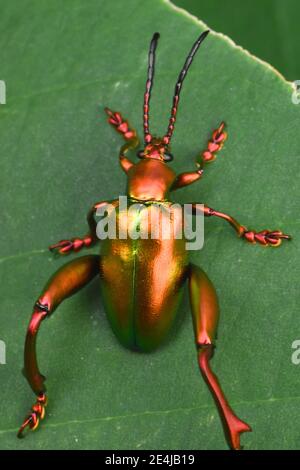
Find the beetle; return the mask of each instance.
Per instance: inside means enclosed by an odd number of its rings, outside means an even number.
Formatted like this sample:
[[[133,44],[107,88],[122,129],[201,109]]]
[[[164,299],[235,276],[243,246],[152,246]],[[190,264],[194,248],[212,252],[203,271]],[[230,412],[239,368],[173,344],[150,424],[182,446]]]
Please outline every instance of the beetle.
[[[251,430],[250,426],[235,414],[227,400],[217,377],[210,367],[210,360],[214,351],[219,315],[218,301],[215,289],[207,274],[198,266],[190,262],[184,240],[171,235],[170,239],[137,239],[117,237],[102,240],[100,255],[86,255],[71,261],[63,266],[51,277],[34,306],[25,341],[24,360],[24,374],[37,398],[19,430],[18,437],[23,437],[24,428],[36,429],[44,417],[47,400],[45,378],[39,371],[36,353],[36,339],[42,321],[50,316],[62,301],[79,290],[95,277],[99,276],[104,307],[113,330],[120,343],[131,350],[149,352],[160,346],[170,330],[176,318],[184,285],[188,284],[198,362],[201,373],[216,402],[224,427],[225,435],[231,449],[240,449],[240,434]],[[153,34],[148,55],[148,71],[143,110],[144,146],[137,154],[140,160],[136,164],[126,156],[129,150],[135,149],[140,145],[137,133],[119,113],[105,108],[109,122],[124,139],[119,154],[119,162],[127,177],[127,196],[130,208],[135,204],[134,211],[120,211],[118,199],[110,201],[110,208],[115,211],[116,223],[119,228],[129,219],[136,228],[141,228],[143,221],[141,214],[158,207],[169,208],[171,203],[170,193],[198,181],[203,176],[205,164],[212,162],[227,138],[224,121],[214,130],[205,150],[199,154],[196,160],[196,170],[177,174],[167,165],[173,158],[170,152],[170,142],[173,134],[182,84],[196,53],[209,31],[204,31],[192,46],[176,83],[170,117],[166,134],[162,138],[153,136],[149,129],[149,106],[155,71],[155,53],[160,33]],[[229,215],[198,203],[191,203],[192,215],[221,218],[232,226],[239,238],[265,246],[279,246],[283,240],[291,240],[290,236],[278,230],[263,230],[259,232],[248,229]],[[108,206],[108,201],[101,201],[92,206],[87,217],[89,231],[84,237],[62,240],[48,248],[52,251],[63,255],[93,246],[98,241],[95,214]]]

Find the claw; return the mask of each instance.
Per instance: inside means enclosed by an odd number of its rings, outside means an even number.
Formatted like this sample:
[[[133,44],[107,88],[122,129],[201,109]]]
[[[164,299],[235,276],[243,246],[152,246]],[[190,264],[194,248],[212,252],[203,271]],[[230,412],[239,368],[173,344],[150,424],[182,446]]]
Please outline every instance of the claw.
[[[32,411],[31,412],[24,420],[24,421],[18,431],[17,436],[19,438],[23,438],[24,436],[24,430],[28,427],[30,428],[29,429],[33,431],[37,429],[41,420],[43,420],[45,416],[45,408],[47,405],[47,397],[45,394],[41,394],[41,395],[37,397],[37,399],[35,403],[32,407]]]
[[[271,240],[283,240],[281,239],[291,240],[292,238],[292,237],[286,234],[284,234],[280,231],[273,231],[268,233],[267,238]]]
[[[111,125],[117,126],[121,124],[122,122],[122,118],[119,112],[114,112],[107,107],[104,108],[104,109],[109,118],[108,120]]]
[[[219,128],[214,131],[213,134],[213,141],[215,144],[219,144],[221,146],[217,149],[219,150],[221,149],[224,143],[227,138],[227,134],[224,130],[225,124],[226,123],[222,122],[219,127]]]
[[[18,438],[24,438],[24,434],[23,433],[26,427],[29,426],[31,429],[32,427],[32,415],[31,415],[27,418],[25,419],[18,432],[17,435]]]
[[[270,232],[267,232],[266,237],[265,237],[270,246],[277,247],[281,245],[282,241],[282,240],[286,239],[287,240],[291,240],[291,237],[288,235],[284,234],[280,231],[274,231]]]
[[[60,254],[65,254],[72,250],[73,246],[73,242],[70,240],[61,240],[61,241],[53,245],[49,246],[49,250],[52,251],[58,250],[56,251]]]

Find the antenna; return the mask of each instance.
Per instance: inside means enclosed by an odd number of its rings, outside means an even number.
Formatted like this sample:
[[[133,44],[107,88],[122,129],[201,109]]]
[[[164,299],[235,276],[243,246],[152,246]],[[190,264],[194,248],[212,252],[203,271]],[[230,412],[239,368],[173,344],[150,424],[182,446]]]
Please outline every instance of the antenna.
[[[192,47],[189,54],[179,75],[178,79],[176,83],[175,88],[173,99],[173,105],[171,111],[171,116],[169,120],[168,130],[163,140],[166,145],[168,145],[171,139],[174,129],[176,119],[176,115],[178,106],[179,98],[183,82],[185,77],[197,51],[203,41],[206,37],[210,31],[208,30],[201,34],[197,40]]]
[[[158,41],[160,34],[156,32],[153,36],[150,45],[148,59],[148,74],[146,84],[146,90],[144,96],[144,114],[143,118],[144,126],[144,135],[145,143],[151,143],[152,136],[149,131],[149,103],[151,95],[151,89],[152,89],[155,70],[155,53]]]

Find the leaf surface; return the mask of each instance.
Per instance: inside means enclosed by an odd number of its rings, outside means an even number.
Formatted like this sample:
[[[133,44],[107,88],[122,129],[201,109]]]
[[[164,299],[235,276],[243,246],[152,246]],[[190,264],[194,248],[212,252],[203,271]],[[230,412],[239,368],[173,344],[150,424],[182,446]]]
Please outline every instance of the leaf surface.
[[[47,250],[47,246],[63,238],[83,235],[86,230],[85,214],[93,202],[117,197],[124,192],[126,182],[117,159],[120,139],[106,123],[103,108],[108,106],[123,113],[142,135],[142,103],[145,84],[148,45],[155,28],[162,33],[157,56],[157,71],[151,106],[151,128],[159,134],[166,130],[175,81],[189,48],[206,26],[161,0],[91,1],[23,0],[21,9],[17,2],[1,2],[0,46],[1,54],[1,78],[7,83],[7,105],[0,105],[1,181],[2,222],[0,255],[1,283],[0,339],[6,342],[7,365],[0,365],[0,447],[4,449],[81,449],[227,449],[214,402],[198,372],[188,297],[183,297],[181,322],[166,343],[154,354],[136,354],[122,348],[111,332],[100,300],[98,280],[64,303],[43,326],[39,335],[38,352],[41,370],[47,377],[49,400],[48,414],[39,431],[20,441],[16,439],[16,431],[34,397],[21,373],[25,332],[33,304],[48,278],[67,259],[55,259]],[[221,36],[212,32],[199,52],[184,84],[172,150],[176,172],[193,170],[195,154],[204,149],[212,130],[223,120],[227,123],[229,136],[224,148],[201,182],[177,193],[175,199],[179,202],[202,202],[231,214],[250,228],[283,229],[294,236],[294,241],[277,250],[251,246],[239,240],[226,224],[217,220],[207,220],[204,250],[191,253],[192,261],[201,265],[213,281],[220,297],[221,315],[218,343],[213,365],[237,414],[251,424],[253,432],[242,437],[245,449],[299,448],[300,397],[298,390],[299,367],[291,363],[291,344],[299,335],[299,284],[298,203],[299,199],[300,107],[291,103],[292,87],[278,74]]]

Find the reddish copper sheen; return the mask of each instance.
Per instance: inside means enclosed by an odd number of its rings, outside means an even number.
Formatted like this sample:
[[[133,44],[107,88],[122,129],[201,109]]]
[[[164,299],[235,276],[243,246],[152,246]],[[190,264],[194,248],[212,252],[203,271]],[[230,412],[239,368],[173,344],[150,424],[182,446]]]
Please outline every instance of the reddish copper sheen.
[[[154,55],[158,37],[157,32],[153,37],[150,48],[149,57],[148,77],[144,99],[144,117],[145,147],[139,154],[141,160],[136,164],[127,157],[128,151],[138,148],[139,142],[137,133],[119,113],[105,108],[109,122],[124,139],[119,155],[119,162],[127,177],[127,196],[131,210],[122,210],[117,199],[110,201],[101,201],[92,205],[87,216],[89,229],[87,235],[63,240],[50,246],[50,250],[63,255],[93,246],[97,241],[95,214],[97,210],[107,208],[108,216],[115,217],[117,228],[129,226],[139,230],[145,228],[143,216],[153,211],[161,217],[158,222],[153,220],[148,230],[159,227],[165,220],[167,211],[172,210],[171,224],[174,231],[170,239],[157,238],[133,239],[129,234],[124,238],[119,236],[101,241],[101,254],[80,257],[65,264],[50,278],[34,306],[26,336],[24,355],[24,373],[37,399],[19,430],[18,437],[22,437],[25,429],[35,430],[44,416],[47,403],[45,377],[40,373],[37,360],[36,343],[38,332],[43,320],[53,313],[62,301],[74,294],[97,276],[99,277],[104,306],[113,330],[120,342],[129,349],[150,352],[161,344],[175,322],[184,286],[187,282],[200,371],[217,405],[224,427],[229,446],[233,449],[240,449],[240,434],[251,430],[250,426],[238,418],[228,403],[218,379],[210,365],[219,319],[219,306],[216,292],[212,282],[201,268],[189,261],[184,238],[176,237],[177,231],[182,228],[183,220],[178,217],[183,207],[172,208],[170,193],[202,178],[205,164],[213,161],[225,142],[227,135],[224,121],[214,130],[205,150],[196,159],[197,169],[177,175],[166,163],[166,155],[174,127],[182,82],[200,44],[206,36],[207,31],[198,38],[187,59],[177,82],[167,135],[162,138],[153,138],[149,132],[149,102],[154,70]],[[283,240],[291,240],[290,236],[278,230],[263,230],[258,232],[248,229],[231,216],[195,202],[190,205],[195,216],[203,213],[207,217],[215,216],[226,221],[241,239],[264,246],[279,246]]]
[[[203,270],[194,264],[190,264],[189,283],[189,288],[195,335],[195,341],[198,348],[198,362],[201,373],[211,392],[218,408],[224,428],[225,435],[228,441],[229,446],[234,449],[240,449],[240,434],[247,431],[251,431],[250,426],[236,416],[229,404],[225,396],[217,377],[211,369],[209,361],[212,357],[216,332],[219,320],[219,308],[217,296],[214,286]]]
[[[157,159],[164,161],[164,155],[166,147],[162,140],[156,138],[152,138],[151,142],[145,146],[144,151],[144,157],[147,158],[147,157]]]
[[[201,169],[204,163],[208,163],[214,161],[216,157],[216,153],[221,150],[227,137],[227,133],[224,130],[225,124],[223,121],[218,128],[214,130],[212,134],[212,138],[208,141],[207,148],[202,153],[198,160],[197,164]]]
[[[173,99],[173,105],[171,109],[171,116],[169,120],[169,123],[167,133],[164,137],[164,142],[167,144],[169,144],[173,133],[174,131],[174,126],[176,121],[176,117],[179,100],[179,95],[175,95]]]
[[[277,231],[264,230],[259,232],[253,231],[249,231],[245,229],[243,234],[242,235],[247,241],[251,243],[255,243],[257,242],[261,244],[262,245],[279,246],[282,242],[283,238],[284,239],[288,240],[292,238],[288,235],[284,234],[280,231],[275,230]]]
[[[273,231],[268,230],[264,230],[257,232],[253,230],[249,230],[244,226],[239,223],[236,219],[229,215],[215,210],[209,207],[204,205],[204,215],[208,217],[215,216],[220,218],[228,222],[235,230],[237,234],[240,238],[243,238],[250,243],[254,244],[257,242],[264,246],[268,246],[279,247],[283,240],[291,240],[291,236],[287,235],[282,232],[277,230]],[[203,211],[197,203],[196,203],[192,205],[193,207],[193,213],[196,215]]]
[[[147,91],[144,95],[144,130],[145,142],[151,142],[152,137],[150,133],[149,132],[149,105],[150,93]],[[146,86],[148,90],[149,84],[149,80],[147,80],[147,84]]]
[[[109,117],[108,122],[113,125],[120,134],[122,134],[125,140],[129,140],[135,137],[136,137],[136,132],[133,130],[129,129],[129,126],[127,121],[123,121],[123,119],[120,113],[115,112],[115,113],[108,108],[104,108]]]
[[[230,448],[234,450],[241,450],[240,439],[240,434],[252,431],[251,427],[245,422],[238,418],[230,406],[221,387],[217,377],[211,369],[209,360],[211,359],[213,350],[213,345],[205,345],[200,348],[198,354],[198,361],[201,373],[211,392],[218,408],[224,428],[224,432]]]
[[[59,249],[60,254],[69,253],[67,252],[72,251],[76,252],[79,251],[84,247],[88,248],[92,245],[93,241],[92,237],[89,235],[81,239],[79,238],[75,238],[71,240],[62,240],[56,244],[52,245],[49,247],[50,251],[55,251],[58,247]]]
[[[44,419],[45,415],[45,408],[47,405],[48,400],[47,399],[46,394],[42,393],[37,396],[35,404],[32,406],[31,411],[25,419],[18,431],[17,437],[22,438],[24,432],[27,427],[31,430],[34,431],[38,427],[40,420]]]

